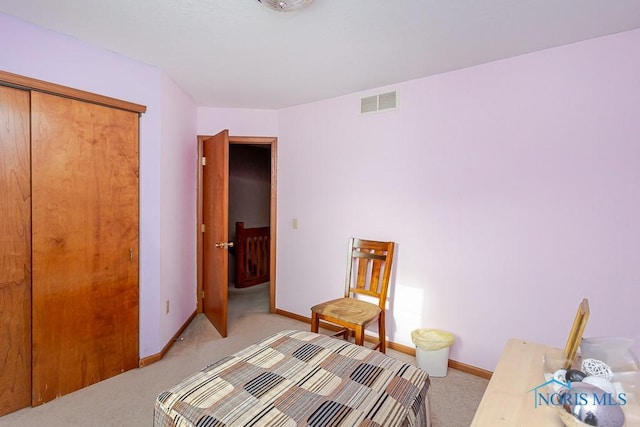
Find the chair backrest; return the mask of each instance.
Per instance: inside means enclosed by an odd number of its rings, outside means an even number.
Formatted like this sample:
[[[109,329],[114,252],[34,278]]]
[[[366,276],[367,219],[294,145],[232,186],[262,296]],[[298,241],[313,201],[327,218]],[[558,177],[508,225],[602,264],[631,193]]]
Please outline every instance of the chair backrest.
[[[365,295],[372,298],[377,299],[378,306],[383,310],[385,306],[393,258],[395,242],[384,242],[351,238],[349,241],[349,250],[345,292],[345,297],[351,297],[355,294]]]

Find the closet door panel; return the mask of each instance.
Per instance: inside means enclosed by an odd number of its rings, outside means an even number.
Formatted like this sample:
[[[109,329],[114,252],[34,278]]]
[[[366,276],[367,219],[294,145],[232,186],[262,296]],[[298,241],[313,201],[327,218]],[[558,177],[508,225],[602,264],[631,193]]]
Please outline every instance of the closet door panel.
[[[138,366],[138,125],[138,114],[75,100],[34,92],[32,96],[32,166],[33,324],[33,405],[37,405]]]
[[[31,202],[30,187],[29,92],[0,85],[0,416],[31,404],[31,223],[30,218]]]

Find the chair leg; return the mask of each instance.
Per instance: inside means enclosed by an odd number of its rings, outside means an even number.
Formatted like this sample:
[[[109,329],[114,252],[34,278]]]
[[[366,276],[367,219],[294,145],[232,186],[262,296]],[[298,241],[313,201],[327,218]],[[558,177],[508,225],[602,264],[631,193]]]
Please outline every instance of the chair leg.
[[[355,344],[362,346],[364,345],[364,327],[357,327],[355,330]]]
[[[312,312],[311,325],[311,332],[313,332],[318,333],[319,327],[319,320],[317,314],[314,312]]]
[[[379,316],[378,319],[378,330],[379,338],[380,342],[379,351],[383,353],[386,353],[386,337],[385,322],[385,318],[384,311],[382,311]]]

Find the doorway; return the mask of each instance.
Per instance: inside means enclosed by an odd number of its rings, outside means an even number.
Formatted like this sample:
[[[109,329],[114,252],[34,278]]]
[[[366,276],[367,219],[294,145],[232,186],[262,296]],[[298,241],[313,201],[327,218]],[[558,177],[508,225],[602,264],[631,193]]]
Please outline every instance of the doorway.
[[[226,232],[228,241],[233,241],[235,226],[234,221],[241,215],[246,215],[252,221],[268,221],[270,238],[269,245],[269,281],[244,294],[258,293],[260,288],[268,292],[268,296],[263,295],[263,298],[268,298],[268,312],[274,313],[276,285],[275,281],[276,215],[276,177],[277,137],[240,137],[228,136],[225,173],[223,179],[229,188],[227,200],[207,200],[207,192],[203,192],[204,184],[207,175],[203,173],[204,167],[203,162],[199,161],[198,181],[197,236],[197,313],[204,313],[204,307],[208,307],[204,289],[208,288],[211,282],[204,283],[208,274],[204,274],[206,253],[205,246],[210,235],[205,236],[203,214],[206,202],[225,206],[226,211],[224,216],[228,218],[229,226]],[[255,191],[236,183],[231,175],[236,173],[238,163],[244,163],[244,174],[260,175],[268,180],[266,184],[266,195],[261,195],[266,205],[259,208],[262,212],[242,213],[237,206],[242,205],[241,198],[253,196],[238,194],[238,191]],[[229,314],[228,310],[230,293],[228,288],[230,280],[225,280],[224,289],[220,288],[216,292],[218,297],[222,294],[222,303],[219,315],[223,316],[222,326],[215,326],[223,337],[227,335],[227,318]],[[203,158],[204,141],[209,141],[212,136],[198,136],[198,145],[199,159]],[[225,252],[229,260],[224,264],[233,267],[234,255]],[[234,273],[230,270],[217,272],[225,277],[234,277]],[[263,161],[269,164],[262,164],[250,164]],[[257,185],[265,188],[265,182]],[[228,135],[225,130],[219,135]],[[233,248],[228,249],[233,253]]]
[[[268,235],[270,220],[270,156],[270,145],[229,144],[229,208],[228,212],[229,240],[236,245],[229,249],[228,273],[229,278],[227,315],[230,328],[245,314],[254,313],[266,313],[270,312],[269,297]],[[251,255],[251,259],[246,259],[246,255]]]

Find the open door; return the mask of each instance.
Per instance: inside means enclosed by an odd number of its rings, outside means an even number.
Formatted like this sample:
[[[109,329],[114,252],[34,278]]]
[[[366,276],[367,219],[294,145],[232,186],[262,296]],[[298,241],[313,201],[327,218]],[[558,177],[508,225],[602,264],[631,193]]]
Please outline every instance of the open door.
[[[270,295],[270,312],[275,314],[276,272],[276,193],[277,137],[259,137],[229,136],[227,129],[214,136],[198,136],[198,148],[199,156],[202,160],[198,174],[198,233],[197,244],[198,258],[197,313],[204,313],[221,335],[226,338],[228,323],[228,270],[229,258],[228,248],[234,243],[228,242],[229,234],[229,144],[269,145],[271,150],[270,241],[269,269]]]
[[[229,141],[228,130],[224,130],[216,135],[202,141],[203,168],[202,173],[202,190],[203,194],[202,219],[203,228],[202,239],[203,250],[202,281],[202,290],[203,312],[223,338],[227,336],[228,265],[228,212],[229,178],[228,160],[229,156]]]

